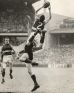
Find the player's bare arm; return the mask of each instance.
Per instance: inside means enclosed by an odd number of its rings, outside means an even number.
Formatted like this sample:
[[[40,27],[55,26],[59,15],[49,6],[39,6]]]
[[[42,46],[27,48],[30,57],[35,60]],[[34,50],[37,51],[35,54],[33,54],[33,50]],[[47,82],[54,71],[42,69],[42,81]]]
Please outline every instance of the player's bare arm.
[[[37,11],[36,9],[36,15],[41,9],[45,6],[41,6]]]
[[[51,6],[48,7],[49,14],[48,18],[45,20],[45,24],[47,24],[51,19]]]

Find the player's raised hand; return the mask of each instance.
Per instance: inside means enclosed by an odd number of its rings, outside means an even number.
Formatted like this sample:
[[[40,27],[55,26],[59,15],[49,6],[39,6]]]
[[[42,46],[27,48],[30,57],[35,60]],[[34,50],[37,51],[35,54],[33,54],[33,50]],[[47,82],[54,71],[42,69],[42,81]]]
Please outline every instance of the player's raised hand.
[[[43,8],[48,8],[50,6],[50,2],[46,1],[43,5],[44,6],[41,6],[37,11],[36,9],[36,14]]]
[[[50,6],[50,2],[46,1],[43,6],[44,8],[48,8]]]

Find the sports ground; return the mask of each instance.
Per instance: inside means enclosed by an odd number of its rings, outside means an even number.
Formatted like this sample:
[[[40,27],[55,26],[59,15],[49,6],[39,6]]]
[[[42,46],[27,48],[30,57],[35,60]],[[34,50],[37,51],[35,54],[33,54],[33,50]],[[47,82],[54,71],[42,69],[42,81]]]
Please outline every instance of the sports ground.
[[[33,70],[37,77],[37,79],[40,85],[40,88],[33,93],[74,93],[74,68],[56,68],[40,67],[33,67]],[[30,77],[27,72],[27,69],[24,67],[13,67],[13,74],[14,78],[12,81],[9,77],[9,71],[7,67],[6,73],[7,71],[5,79],[6,80],[4,84],[2,84],[0,83],[0,92],[8,92],[23,93],[32,93],[30,92],[33,87],[33,83]],[[0,81],[1,83],[1,73],[0,75]]]

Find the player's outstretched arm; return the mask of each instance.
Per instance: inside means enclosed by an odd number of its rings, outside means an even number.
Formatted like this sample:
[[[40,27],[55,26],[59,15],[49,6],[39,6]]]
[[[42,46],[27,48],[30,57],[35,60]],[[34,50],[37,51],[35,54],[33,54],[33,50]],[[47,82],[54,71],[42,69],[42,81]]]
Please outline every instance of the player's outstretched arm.
[[[49,14],[48,18],[45,20],[45,24],[47,24],[51,19],[51,6],[48,7]]]
[[[45,6],[40,7],[37,11],[36,9],[36,15],[41,9]]]

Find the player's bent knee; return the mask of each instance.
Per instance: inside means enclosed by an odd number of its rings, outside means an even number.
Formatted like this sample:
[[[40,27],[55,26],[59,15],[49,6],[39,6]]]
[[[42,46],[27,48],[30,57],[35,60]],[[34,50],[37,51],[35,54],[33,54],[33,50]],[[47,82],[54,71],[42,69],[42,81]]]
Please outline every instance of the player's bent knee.
[[[28,54],[26,53],[25,53],[18,59],[22,62],[26,62],[24,61],[28,58]]]

